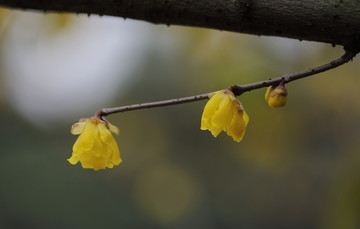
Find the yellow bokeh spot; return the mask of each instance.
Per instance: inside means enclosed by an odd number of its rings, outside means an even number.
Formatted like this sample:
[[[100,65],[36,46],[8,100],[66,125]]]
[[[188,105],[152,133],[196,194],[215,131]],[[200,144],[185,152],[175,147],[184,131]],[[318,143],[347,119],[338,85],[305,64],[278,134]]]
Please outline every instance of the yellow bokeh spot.
[[[155,221],[164,225],[167,225],[181,219],[191,213],[192,209],[197,206],[198,202],[197,201],[200,191],[199,186],[192,176],[187,171],[173,165],[171,165],[165,162],[159,162],[156,164],[152,164],[144,168],[143,172],[139,174],[135,184],[135,197],[141,207],[144,211],[144,213]]]

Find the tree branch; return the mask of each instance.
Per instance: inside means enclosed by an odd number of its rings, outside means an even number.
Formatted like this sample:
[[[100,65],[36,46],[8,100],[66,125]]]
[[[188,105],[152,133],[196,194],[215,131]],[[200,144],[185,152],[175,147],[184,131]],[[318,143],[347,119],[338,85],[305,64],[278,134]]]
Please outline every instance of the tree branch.
[[[65,12],[108,15],[137,19],[159,24],[194,26],[259,35],[267,35],[322,42],[347,46],[357,42],[360,37],[360,0],[325,0],[321,1],[307,0],[195,0],[0,0],[0,6],[23,9],[32,9],[44,11]]]
[[[257,89],[280,84],[281,82],[286,83],[317,74],[335,68],[344,64],[348,62],[359,53],[359,49],[354,49],[350,50],[346,50],[342,56],[337,59],[325,64],[302,71],[294,73],[287,74],[276,78],[244,85],[235,85],[231,87],[231,89],[237,97],[243,93],[256,89]]]
[[[270,86],[275,85],[282,83],[286,83],[317,74],[335,68],[344,64],[348,62],[359,53],[360,49],[354,49],[350,50],[346,50],[344,54],[339,58],[323,65],[318,66],[310,69],[298,72],[284,75],[276,78],[245,85],[235,85],[228,88],[237,96],[238,96],[245,92]],[[207,99],[212,92],[208,93],[180,98],[161,101],[130,105],[118,107],[110,108],[105,108],[101,109],[96,112],[95,116],[101,119],[103,117],[111,114],[134,110],[157,107],[173,105],[192,102]]]
[[[104,108],[96,112],[96,116],[100,117],[109,115],[110,114],[123,112],[127,111],[143,109],[147,108],[151,108],[165,106],[174,105],[178,104],[192,102],[207,99],[209,94],[210,93],[205,93],[207,94],[204,94],[192,96],[180,98],[153,102],[138,104],[129,105],[125,106],[110,108]]]

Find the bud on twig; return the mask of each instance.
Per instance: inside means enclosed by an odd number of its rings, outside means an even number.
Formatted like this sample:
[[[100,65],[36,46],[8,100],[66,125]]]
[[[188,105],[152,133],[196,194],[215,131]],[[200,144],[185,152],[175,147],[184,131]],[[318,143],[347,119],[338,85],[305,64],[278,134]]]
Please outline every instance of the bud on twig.
[[[273,86],[268,87],[268,88],[265,95],[265,99],[268,103],[269,106],[273,108],[279,108],[285,106],[287,98],[288,93],[287,90],[283,84],[281,84],[274,89],[273,90]]]

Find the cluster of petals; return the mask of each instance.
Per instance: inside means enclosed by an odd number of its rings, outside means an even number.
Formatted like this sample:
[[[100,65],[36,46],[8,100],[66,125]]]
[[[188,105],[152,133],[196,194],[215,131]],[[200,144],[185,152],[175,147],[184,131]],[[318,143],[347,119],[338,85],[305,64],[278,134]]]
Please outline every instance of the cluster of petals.
[[[218,91],[210,95],[210,99],[207,103],[204,109],[201,120],[201,130],[209,130],[215,138],[223,131],[233,138],[234,141],[239,142],[241,141],[245,133],[249,118],[247,114],[241,104],[236,98],[232,91],[227,89],[225,90]]]
[[[80,135],[76,141],[73,148],[72,156],[67,160],[72,164],[76,164],[80,162],[83,168],[88,168],[96,170],[108,168],[111,168],[121,163],[120,152],[117,144],[111,132],[119,134],[118,128],[110,123],[95,117],[87,119],[81,120],[79,122],[74,124],[71,129],[71,133],[75,135]]]

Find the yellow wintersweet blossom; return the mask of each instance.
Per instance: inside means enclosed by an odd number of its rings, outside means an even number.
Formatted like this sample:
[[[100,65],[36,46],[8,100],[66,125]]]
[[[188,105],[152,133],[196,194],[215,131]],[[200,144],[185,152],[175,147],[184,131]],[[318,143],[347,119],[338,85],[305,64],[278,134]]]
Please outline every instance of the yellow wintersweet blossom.
[[[268,103],[269,106],[273,108],[278,108],[282,107],[286,105],[287,98],[287,94],[288,94],[287,90],[284,85],[279,84],[281,85],[277,86],[274,90],[273,86],[268,87],[266,92],[265,95],[265,99]]]
[[[120,133],[117,127],[96,117],[92,117],[92,118],[80,120],[80,122],[74,124],[71,129],[71,133],[75,135],[80,135],[74,145],[72,155],[68,160],[72,164],[81,163],[83,168],[90,168],[96,170],[108,168],[111,168],[121,163],[120,152],[117,144],[111,132],[118,134]]]
[[[219,135],[221,131],[225,131],[228,135],[232,137],[234,141],[240,142],[244,136],[249,119],[247,114],[241,104],[236,98],[232,91],[227,89],[225,90],[217,91],[209,96],[210,98],[204,109],[201,120],[201,130],[209,130],[215,138]]]

